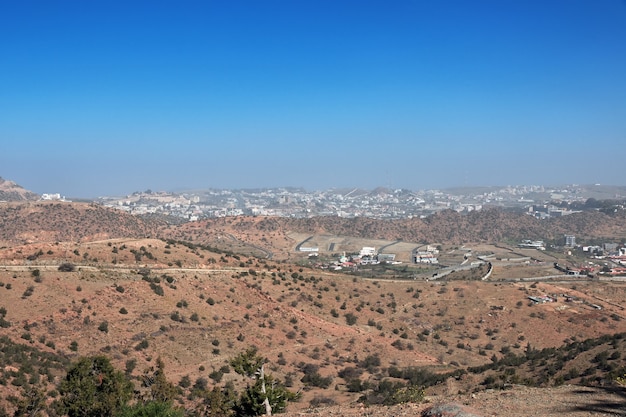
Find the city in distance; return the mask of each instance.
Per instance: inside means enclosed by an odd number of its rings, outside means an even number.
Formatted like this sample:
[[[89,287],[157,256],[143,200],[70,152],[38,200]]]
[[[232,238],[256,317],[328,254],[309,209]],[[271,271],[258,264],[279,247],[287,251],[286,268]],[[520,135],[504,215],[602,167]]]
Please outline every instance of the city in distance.
[[[329,216],[350,217],[364,217],[386,219],[424,217],[442,210],[453,210],[464,213],[497,207],[519,210],[528,210],[540,217],[566,215],[584,208],[593,208],[593,200],[623,200],[626,196],[626,186],[576,185],[566,185],[557,187],[537,186],[463,187],[435,190],[422,190],[392,189],[381,187],[371,190],[352,188],[311,191],[294,187],[255,189],[223,190],[198,190],[182,192],[159,192],[148,190],[121,197],[102,197],[94,200],[106,206],[121,209],[136,214],[159,213],[192,220],[208,217],[248,215],[300,217]],[[584,204],[592,198],[592,206]]]

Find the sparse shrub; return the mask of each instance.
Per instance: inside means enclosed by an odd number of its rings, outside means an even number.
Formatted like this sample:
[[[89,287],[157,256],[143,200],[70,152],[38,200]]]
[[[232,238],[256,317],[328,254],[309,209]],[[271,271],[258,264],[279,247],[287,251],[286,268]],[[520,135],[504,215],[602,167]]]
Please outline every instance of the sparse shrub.
[[[140,343],[135,346],[135,350],[138,351],[146,349],[149,345],[148,341],[145,339],[140,342]]]
[[[220,383],[222,379],[223,375],[224,374],[220,371],[213,371],[209,374],[209,378],[213,380],[216,383]]]
[[[22,298],[26,298],[32,295],[34,291],[34,286],[29,286],[24,292],[22,296]]]
[[[153,282],[151,284],[150,282],[150,287],[153,291],[156,294],[160,296],[164,296],[164,292],[163,287]]]
[[[309,403],[310,407],[316,408],[322,406],[328,406],[335,405],[337,404],[335,400],[329,397],[316,395]]]
[[[304,364],[299,367],[304,374],[301,380],[304,384],[308,386],[312,386],[322,388],[328,388],[332,382],[333,378],[330,376],[326,377],[322,377],[318,371],[320,366],[313,364]]]
[[[187,375],[186,375],[182,377],[178,384],[180,387],[185,388],[189,388],[191,385],[191,381],[189,376]]]
[[[404,343],[399,339],[398,339],[391,343],[392,346],[399,350],[404,350],[405,348]]]
[[[58,268],[58,271],[65,272],[72,272],[75,270],[75,266],[71,263],[66,262],[61,264],[60,264]]]
[[[125,366],[125,373],[128,375],[132,374],[133,370],[135,369],[137,364],[137,360],[135,359],[130,359],[126,361]]]

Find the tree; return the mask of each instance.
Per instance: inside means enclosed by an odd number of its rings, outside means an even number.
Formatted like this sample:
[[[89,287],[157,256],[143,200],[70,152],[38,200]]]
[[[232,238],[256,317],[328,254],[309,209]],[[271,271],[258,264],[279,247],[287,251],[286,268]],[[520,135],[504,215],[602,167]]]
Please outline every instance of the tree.
[[[212,390],[203,393],[203,400],[196,409],[197,415],[204,417],[229,417],[234,415],[234,408],[237,401],[236,393],[231,383],[227,383],[225,387],[221,389],[215,385]]]
[[[264,414],[270,416],[274,413],[280,413],[285,411],[288,401],[293,401],[299,398],[298,394],[290,391],[277,379],[270,375],[263,375],[256,379],[254,385],[249,386],[242,392],[238,401],[234,408],[237,416],[255,416]]]
[[[257,349],[254,347],[249,347],[245,352],[241,353],[234,358],[230,360],[230,364],[233,368],[235,372],[241,375],[248,377],[253,377],[265,361],[265,358],[257,355]]]
[[[249,386],[242,392],[238,401],[234,408],[236,416],[253,416],[265,414],[271,416],[273,412],[282,412],[286,407],[287,402],[295,400],[300,396],[290,391],[278,380],[271,375],[265,375],[264,366],[266,359],[257,354],[257,348],[251,347],[231,360],[230,364],[237,373],[244,376],[255,378],[255,383]]]
[[[61,396],[60,403],[62,413],[72,417],[112,417],[125,406],[132,396],[133,387],[130,381],[126,379],[123,373],[114,369],[109,360],[106,356],[83,357],[68,370],[67,374],[58,387]]]
[[[166,379],[165,372],[165,366],[160,356],[157,360],[157,368],[154,372],[146,371],[142,378],[142,387],[150,389],[148,399],[154,402],[154,401],[162,403],[171,403],[179,398],[179,390],[170,382]]]
[[[44,387],[40,386],[31,386],[30,388],[22,390],[22,394],[21,399],[17,402],[16,409],[14,413],[14,417],[38,417],[43,415],[43,412],[46,408],[46,393]]]

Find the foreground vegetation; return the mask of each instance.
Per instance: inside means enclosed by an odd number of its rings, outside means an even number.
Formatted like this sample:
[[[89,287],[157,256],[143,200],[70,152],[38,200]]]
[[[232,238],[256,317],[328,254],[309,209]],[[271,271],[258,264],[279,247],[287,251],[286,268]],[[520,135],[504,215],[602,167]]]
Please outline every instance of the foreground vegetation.
[[[159,416],[166,417],[199,416],[213,417],[222,416],[252,416],[264,414],[279,413],[285,410],[287,403],[298,399],[299,395],[287,389],[281,381],[264,371],[265,358],[258,355],[256,349],[251,348],[232,359],[231,364],[235,372],[251,380],[242,390],[237,391],[232,383],[208,389],[208,381],[199,378],[193,386],[184,384],[176,386],[167,380],[164,363],[158,358],[155,368],[146,371],[141,377],[134,380],[126,373],[115,369],[106,356],[83,357],[71,365],[57,387],[47,392],[44,383],[37,382],[37,375],[45,369],[30,367],[30,360],[41,363],[45,356],[37,355],[34,350],[11,343],[3,338],[3,352],[15,353],[13,360],[26,360],[13,377],[9,376],[12,385],[21,386],[21,396],[11,396],[6,399],[14,408],[14,416],[36,416],[103,417]],[[9,416],[7,410],[0,407],[0,416]],[[51,363],[63,363],[62,358],[52,358]],[[9,381],[2,379],[3,385]],[[28,380],[24,382],[27,374]]]
[[[176,386],[168,380],[163,362],[159,357],[154,365],[135,378],[131,374],[133,364],[129,361],[124,372],[115,369],[108,358],[102,355],[80,358],[72,363],[61,356],[42,352],[30,346],[15,343],[3,336],[0,340],[0,364],[3,368],[0,385],[19,387],[19,395],[10,395],[4,398],[8,407],[0,407],[0,417],[17,416],[120,417],[184,417],[251,416],[284,412],[289,403],[300,399],[300,394],[289,390],[284,383],[264,370],[268,360],[260,355],[256,348],[250,348],[231,359],[225,372],[235,371],[243,380],[244,385],[239,389],[231,382],[209,386],[209,380],[198,378],[194,383],[185,378]],[[492,363],[483,366],[462,368],[447,372],[434,372],[422,367],[416,367],[380,369],[380,358],[376,355],[369,356],[360,362],[342,369],[339,376],[345,379],[349,390],[362,393],[359,401],[363,403],[388,405],[422,401],[426,389],[440,384],[449,378],[460,379],[467,375],[480,375],[483,381],[474,389],[490,388],[505,389],[512,384],[535,386],[556,386],[577,379],[581,385],[625,385],[626,359],[621,355],[626,349],[626,332],[570,343],[559,348],[535,349],[528,345],[524,354],[519,355],[509,352],[499,359],[494,355]],[[323,387],[328,385],[313,366],[305,372],[305,379],[313,385]],[[375,383],[360,379],[364,372],[381,375]],[[580,369],[581,360],[588,356],[592,358],[585,369]],[[50,384],[64,371],[57,384]],[[321,397],[318,404],[325,403]]]

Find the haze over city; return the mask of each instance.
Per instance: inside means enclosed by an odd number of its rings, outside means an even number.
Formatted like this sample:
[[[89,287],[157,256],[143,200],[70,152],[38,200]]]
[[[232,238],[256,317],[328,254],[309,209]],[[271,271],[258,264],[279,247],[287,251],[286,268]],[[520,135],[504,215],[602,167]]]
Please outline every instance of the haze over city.
[[[623,159],[626,141],[626,2],[617,0],[596,2],[571,0],[503,2],[494,0],[466,2],[379,1],[157,2],[3,2],[0,6],[0,92],[0,175],[38,193],[57,192],[72,197],[120,195],[144,189],[241,188],[293,186],[311,189],[384,186],[415,189],[473,185],[597,183],[623,185]]]

